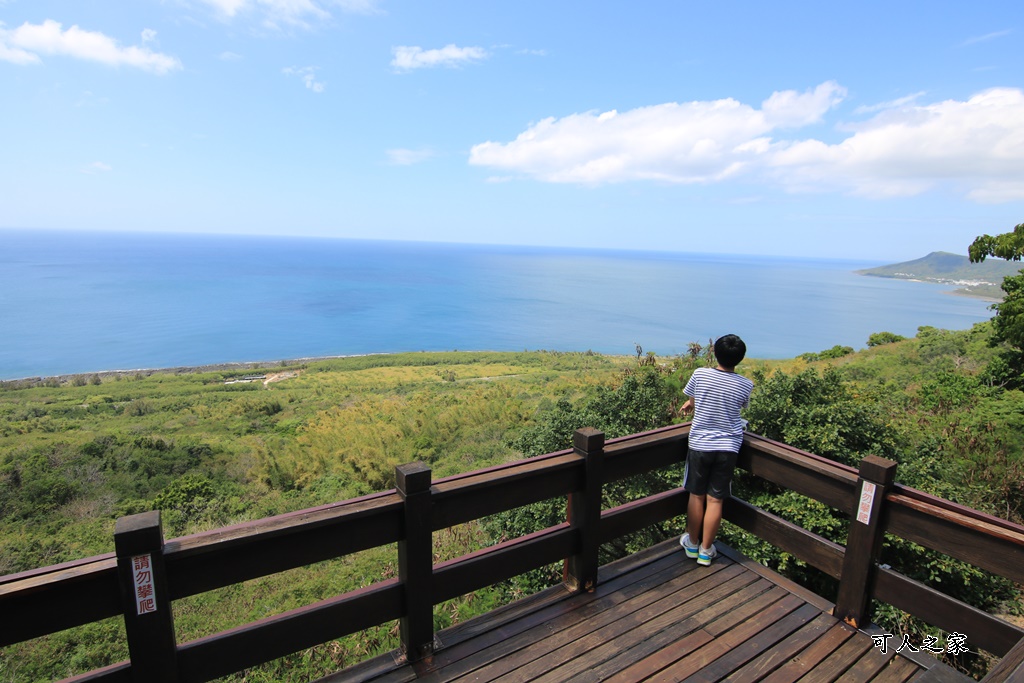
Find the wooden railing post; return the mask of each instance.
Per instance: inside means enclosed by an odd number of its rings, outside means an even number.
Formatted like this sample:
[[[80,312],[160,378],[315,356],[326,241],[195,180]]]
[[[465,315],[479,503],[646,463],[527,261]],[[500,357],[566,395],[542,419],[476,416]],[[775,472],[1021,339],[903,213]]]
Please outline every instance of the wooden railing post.
[[[834,614],[856,628],[868,621],[868,605],[875,577],[875,567],[878,561],[884,535],[884,530],[881,517],[886,496],[893,485],[897,463],[874,455],[865,458],[861,461],[856,491],[858,496],[848,535]]]
[[[568,517],[571,528],[578,531],[580,538],[580,551],[566,559],[564,569],[565,583],[574,590],[593,591],[597,584],[600,516],[602,504],[604,433],[594,428],[583,428],[574,432],[573,443],[575,452],[584,458],[584,482],[581,490],[570,493],[568,501]]]
[[[396,469],[396,481],[397,489],[404,502],[404,532],[398,544],[399,577],[403,587],[405,599],[404,615],[400,621],[401,642],[407,658],[411,662],[429,658],[433,652],[433,626],[432,563],[433,557],[431,515],[431,469],[422,462],[400,465]]]
[[[163,553],[164,542],[159,510],[118,518],[115,527],[115,547],[121,596],[131,665],[131,679],[137,683],[172,683],[178,680],[176,655],[177,649]]]

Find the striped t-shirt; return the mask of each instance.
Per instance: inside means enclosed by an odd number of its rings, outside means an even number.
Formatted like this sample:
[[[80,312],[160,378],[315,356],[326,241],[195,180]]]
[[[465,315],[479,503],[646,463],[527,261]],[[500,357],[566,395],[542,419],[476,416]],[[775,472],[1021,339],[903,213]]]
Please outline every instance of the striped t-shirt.
[[[747,406],[754,385],[751,380],[738,374],[711,368],[697,368],[683,390],[686,395],[693,398],[695,407],[691,430],[689,434],[689,448],[701,451],[724,451],[739,452],[747,422],[740,417],[740,409]]]

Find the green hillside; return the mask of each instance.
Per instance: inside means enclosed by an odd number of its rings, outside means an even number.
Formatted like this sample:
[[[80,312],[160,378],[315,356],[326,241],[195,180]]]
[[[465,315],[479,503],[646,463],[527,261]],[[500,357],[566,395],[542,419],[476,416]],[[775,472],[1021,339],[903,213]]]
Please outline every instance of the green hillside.
[[[394,465],[419,460],[430,464],[437,478],[568,447],[574,428],[593,425],[613,437],[680,421],[681,388],[693,369],[708,362],[707,350],[695,344],[681,357],[607,357],[592,353],[417,353],[328,360],[278,367],[79,376],[0,383],[0,575],[112,551],[114,520],[123,515],[160,508],[168,538],[314,506],[393,487]],[[961,332],[922,328],[914,339],[879,332],[860,353],[843,346],[785,361],[745,360],[738,369],[756,382],[747,416],[752,431],[852,465],[869,453],[899,461],[899,481],[1020,523],[1024,517],[1024,393],[1010,386],[991,337],[991,322]],[[178,642],[188,641],[384,579],[394,570],[393,553],[381,548],[174,602]],[[0,649],[0,681],[55,680],[122,660],[127,656],[122,622],[115,619]],[[1022,604],[1014,587],[960,563],[907,545],[890,544],[883,557],[896,569],[988,611],[1004,612]],[[397,646],[396,631],[387,624],[221,680],[252,683],[312,679]],[[442,558],[457,557],[509,536],[565,519],[564,501],[435,534],[435,552]],[[739,496],[841,544],[848,522],[841,513],[742,477],[735,488]],[[483,612],[561,576],[556,572],[540,572],[437,606],[434,619],[438,628]],[[830,588],[798,561],[726,524],[723,539],[760,562],[827,595]],[[677,486],[682,472],[672,471],[608,488],[609,504],[619,504],[640,494]],[[678,532],[678,522],[604,550],[604,559]],[[895,633],[919,632],[928,628],[882,606],[875,619]]]
[[[860,270],[855,272],[864,275],[946,284],[958,286],[956,293],[984,298],[1001,299],[1003,295],[1000,286],[1004,277],[1015,275],[1022,267],[1022,263],[1005,261],[998,259],[989,259],[980,263],[971,263],[968,257],[947,252],[932,252],[923,258],[869,269]]]

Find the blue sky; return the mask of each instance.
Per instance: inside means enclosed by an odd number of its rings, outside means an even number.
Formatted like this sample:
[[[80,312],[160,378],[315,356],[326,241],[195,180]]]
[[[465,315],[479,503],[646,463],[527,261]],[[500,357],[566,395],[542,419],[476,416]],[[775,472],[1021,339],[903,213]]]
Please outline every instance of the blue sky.
[[[1005,232],[1024,219],[1024,2],[651,2],[328,0],[0,0],[0,228],[241,233],[835,257],[889,261],[916,258],[936,249],[963,253],[976,234]]]

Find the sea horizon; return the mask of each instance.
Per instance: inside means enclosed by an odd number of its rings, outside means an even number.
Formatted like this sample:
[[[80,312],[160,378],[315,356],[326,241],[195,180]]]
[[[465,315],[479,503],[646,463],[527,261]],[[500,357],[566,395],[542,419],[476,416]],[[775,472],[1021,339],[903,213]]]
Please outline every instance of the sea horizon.
[[[633,355],[637,345],[664,357],[685,353],[687,346],[733,331],[746,339],[750,358],[787,358],[840,345],[863,347],[869,334],[885,330],[911,337],[921,325],[960,330],[992,317],[988,301],[948,295],[950,286],[868,277],[853,272],[885,263],[855,259],[737,255],[640,250],[359,240],[336,238],[34,230],[2,230],[6,248],[0,255],[0,318],[8,332],[0,346],[0,379],[259,364],[416,351],[592,351],[608,355]]]

